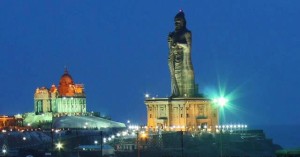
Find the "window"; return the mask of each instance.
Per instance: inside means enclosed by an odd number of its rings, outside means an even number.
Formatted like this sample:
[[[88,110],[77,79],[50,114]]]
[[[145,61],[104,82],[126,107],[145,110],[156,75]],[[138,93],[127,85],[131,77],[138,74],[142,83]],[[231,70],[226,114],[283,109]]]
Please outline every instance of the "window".
[[[186,114],[186,117],[189,118],[189,114]]]

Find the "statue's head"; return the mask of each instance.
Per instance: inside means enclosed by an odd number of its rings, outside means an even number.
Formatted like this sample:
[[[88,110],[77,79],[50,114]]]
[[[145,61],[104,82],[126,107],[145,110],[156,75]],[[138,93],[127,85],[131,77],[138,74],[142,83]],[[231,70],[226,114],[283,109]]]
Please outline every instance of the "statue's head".
[[[174,19],[175,25],[175,30],[178,31],[185,29],[186,29],[186,22],[184,13],[181,9],[178,14],[177,12],[177,14]]]

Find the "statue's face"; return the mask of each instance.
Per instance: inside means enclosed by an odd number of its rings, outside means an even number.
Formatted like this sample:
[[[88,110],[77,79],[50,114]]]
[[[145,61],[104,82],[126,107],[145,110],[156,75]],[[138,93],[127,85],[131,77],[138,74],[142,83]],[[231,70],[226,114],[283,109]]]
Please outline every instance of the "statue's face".
[[[184,20],[181,18],[176,18],[175,21],[175,30],[180,30],[184,28]]]

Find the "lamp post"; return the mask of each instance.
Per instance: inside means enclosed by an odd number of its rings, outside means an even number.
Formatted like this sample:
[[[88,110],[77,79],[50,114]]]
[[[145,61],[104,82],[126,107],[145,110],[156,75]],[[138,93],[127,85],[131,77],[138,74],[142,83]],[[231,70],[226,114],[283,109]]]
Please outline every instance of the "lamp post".
[[[146,141],[147,139],[147,134],[143,131],[141,131],[141,135],[138,129],[136,132],[136,137],[137,135],[136,139],[137,151],[137,156],[140,157],[140,143],[141,143],[140,139],[142,139]]]
[[[136,132],[137,137],[136,141],[137,149],[137,156],[140,157],[140,153],[139,144],[139,131]]]
[[[183,157],[183,150],[184,152],[183,143],[183,131],[181,129],[180,133],[181,137],[181,156]]]
[[[223,97],[221,97],[213,99],[213,103],[217,105],[220,109],[222,109],[223,112],[225,110],[223,110],[226,105],[227,105],[229,100],[227,98]],[[222,117],[219,116],[219,124],[220,123],[221,123],[218,128],[220,129],[220,148],[221,146],[220,152],[220,156],[222,157],[223,155],[223,141],[222,143],[223,130],[225,129],[224,125],[220,125],[223,123],[221,122],[220,121],[222,121]],[[224,114],[223,115],[224,117]]]
[[[103,133],[104,132],[100,131],[100,151],[101,157],[102,157],[103,149]]]
[[[54,134],[53,133],[54,129],[53,124],[54,126],[53,121],[54,118],[53,113],[51,113],[51,117],[52,115],[51,120],[51,131],[50,129],[51,133],[51,147],[52,151],[51,149],[52,153],[54,151],[54,147],[53,149],[54,145]]]
[[[63,148],[63,142],[62,144],[59,140],[59,142],[55,144],[55,146],[58,151],[57,153],[59,154],[56,154],[60,157],[63,156],[62,152],[61,151]]]
[[[4,144],[2,147],[2,152],[5,157],[7,153],[7,146]]]
[[[229,100],[227,98],[223,97],[218,97],[220,98],[214,98],[213,101],[214,104],[218,106],[217,107],[221,109],[223,112],[224,110],[224,109],[228,104]],[[222,117],[220,117],[220,110],[218,114],[219,114],[219,123],[221,123],[222,124],[221,120],[222,122]],[[222,132],[222,128],[220,131]],[[224,117],[224,114],[223,115]]]

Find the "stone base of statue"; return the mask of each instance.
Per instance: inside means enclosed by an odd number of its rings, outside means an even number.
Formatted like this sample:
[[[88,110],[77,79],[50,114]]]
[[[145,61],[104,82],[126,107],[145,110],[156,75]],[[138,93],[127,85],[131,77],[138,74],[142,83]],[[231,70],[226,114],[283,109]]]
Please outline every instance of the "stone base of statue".
[[[216,129],[215,126],[218,125],[218,112],[216,107],[215,107],[210,99],[202,98],[146,98],[145,102],[147,109],[147,127],[149,131],[155,131],[159,129],[162,129],[166,131],[199,131],[201,130],[211,132],[215,132]]]

